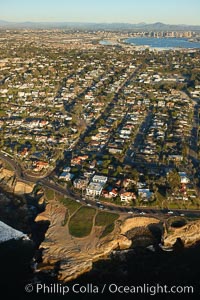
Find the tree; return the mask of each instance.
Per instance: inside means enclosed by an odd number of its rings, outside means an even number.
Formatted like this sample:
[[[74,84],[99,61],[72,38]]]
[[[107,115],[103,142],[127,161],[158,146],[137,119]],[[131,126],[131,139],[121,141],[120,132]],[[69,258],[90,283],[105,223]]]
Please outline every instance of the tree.
[[[180,186],[180,181],[181,183],[180,177],[177,171],[175,170],[171,170],[173,171],[170,171],[167,177],[168,186],[171,193],[173,192],[177,192]]]
[[[91,140],[91,138],[87,136],[84,138],[84,141],[87,145]]]
[[[108,169],[102,169],[101,173],[104,175],[108,175]]]
[[[115,172],[114,171],[115,176],[121,175],[119,174],[122,173],[123,170],[121,166],[118,165]]]
[[[134,181],[137,182],[139,181],[139,174],[137,170],[135,169],[133,169],[131,173],[132,176]]]
[[[104,168],[107,168],[111,162],[111,160],[104,160],[102,164],[103,169]]]
[[[184,142],[182,149],[182,154],[185,159],[188,155],[189,153],[189,148],[187,144],[185,143]]]

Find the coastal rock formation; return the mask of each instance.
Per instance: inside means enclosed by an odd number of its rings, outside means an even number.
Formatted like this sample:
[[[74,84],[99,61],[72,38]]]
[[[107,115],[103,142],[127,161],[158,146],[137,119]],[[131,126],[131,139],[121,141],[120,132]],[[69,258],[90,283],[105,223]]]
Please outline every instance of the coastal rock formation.
[[[87,236],[81,238],[77,238],[71,235],[68,228],[68,220],[65,219],[68,215],[67,208],[55,198],[45,203],[43,193],[39,194],[32,193],[32,196],[28,196],[33,190],[34,186],[17,181],[13,172],[5,169],[0,169],[0,181],[3,186],[10,187],[13,193],[20,195],[27,194],[28,203],[25,197],[17,196],[10,198],[0,193],[1,204],[0,202],[0,210],[1,220],[6,223],[21,231],[28,232],[42,252],[42,261],[38,265],[38,271],[50,273],[49,271],[53,273],[58,270],[58,279],[65,282],[75,279],[82,274],[90,271],[93,267],[94,262],[103,259],[109,259],[111,253],[115,250],[124,250],[142,245],[145,247],[158,242],[162,236],[164,247],[172,247],[181,239],[185,247],[193,245],[200,240],[200,220],[188,223],[182,227],[176,228],[170,225],[168,228],[158,219],[153,217],[141,216],[134,217],[125,215],[121,215],[119,219],[115,222],[115,227],[113,231],[102,238],[103,227],[93,225],[91,233]],[[35,218],[34,233],[32,232],[33,228],[29,228],[30,222]],[[44,211],[35,217],[35,216],[42,207],[46,210]]]
[[[83,238],[76,238],[70,235],[67,224],[63,226],[63,222],[65,218],[67,208],[55,200],[53,200],[48,203],[44,212],[37,216],[36,222],[46,221],[49,220],[50,225],[45,235],[45,238],[40,247],[43,251],[43,262],[37,266],[40,271],[54,270],[57,263],[59,262],[60,268],[58,278],[63,281],[66,282],[76,278],[80,275],[92,269],[93,262],[103,258],[104,259],[108,258],[110,253],[115,249],[129,249],[132,245],[132,240],[128,239],[125,234],[128,231],[133,228],[147,226],[151,224],[156,224],[160,221],[154,218],[140,217],[130,218],[124,217],[115,222],[115,227],[114,231],[103,238],[100,238],[103,229],[94,225],[90,234]]]
[[[31,193],[33,189],[34,185],[28,184],[21,181],[17,181],[14,188],[14,193],[18,195],[22,195],[24,194]]]
[[[10,170],[4,169],[6,168],[1,168],[0,171],[0,181],[1,185],[5,186],[10,190],[12,190],[15,184],[15,179],[14,172]]]
[[[195,221],[191,222],[180,228],[170,228],[170,233],[167,233],[166,231],[164,238],[164,246],[168,247],[172,247],[175,243],[178,238],[180,238],[184,244],[185,247],[188,247],[193,245],[197,242],[200,241],[200,220]]]
[[[2,168],[0,172],[0,177],[1,181],[3,179],[8,179],[14,176],[14,171],[8,170],[4,168]]]
[[[0,182],[2,186],[6,186],[6,188],[8,191],[10,190],[16,194],[19,195],[27,194],[32,192],[34,185],[35,184],[28,184],[19,180],[15,177],[15,175],[14,171],[6,169],[7,168],[1,168],[0,171]]]
[[[161,221],[160,220],[152,217],[153,218],[145,217],[135,217],[133,218],[129,218],[125,220],[121,227],[121,234],[124,234],[130,230],[134,228],[141,227],[145,227],[151,224],[157,224]]]

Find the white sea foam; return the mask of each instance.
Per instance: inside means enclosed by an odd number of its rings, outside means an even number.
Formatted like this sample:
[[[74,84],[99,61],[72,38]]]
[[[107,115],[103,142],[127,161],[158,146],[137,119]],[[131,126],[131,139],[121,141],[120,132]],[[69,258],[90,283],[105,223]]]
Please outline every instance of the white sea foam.
[[[13,239],[17,240],[22,238],[25,239],[29,239],[27,235],[15,229],[0,221],[0,243],[8,241],[12,239]]]

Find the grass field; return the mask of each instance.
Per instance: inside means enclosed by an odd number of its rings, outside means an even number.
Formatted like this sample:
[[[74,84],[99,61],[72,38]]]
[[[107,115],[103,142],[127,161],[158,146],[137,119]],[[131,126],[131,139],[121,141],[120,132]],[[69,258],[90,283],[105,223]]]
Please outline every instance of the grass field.
[[[98,226],[106,226],[112,223],[117,219],[118,219],[119,215],[117,214],[107,212],[103,212],[99,211],[95,219],[95,225]]]
[[[114,223],[110,223],[112,224],[108,224],[104,229],[100,237],[101,238],[105,237],[107,235],[113,231],[114,229]]]
[[[56,199],[59,201],[67,208],[67,212],[63,221],[61,225],[64,226],[68,223],[69,229],[70,234],[75,237],[84,237],[90,234],[93,226],[93,221],[95,226],[99,226],[103,227],[103,232],[101,238],[112,232],[114,228],[114,222],[119,218],[119,214],[110,213],[108,212],[98,211],[96,216],[96,209],[89,207],[83,206],[75,201],[65,197],[63,197],[50,189],[45,189],[45,195],[48,200]]]
[[[45,196],[47,200],[53,200],[55,195],[55,192],[53,190],[49,189],[45,189]]]
[[[61,197],[58,198],[61,203],[64,204],[65,207],[67,207],[69,214],[70,215],[72,215],[77,209],[81,207],[81,204],[80,204],[73,200],[67,198]]]
[[[119,217],[119,215],[117,214],[106,212],[98,212],[98,213],[95,220],[95,224],[96,226],[100,226],[105,227],[102,233],[101,238],[104,237],[110,233],[114,230],[114,223]]]
[[[69,222],[69,230],[70,234],[76,237],[84,237],[90,234],[91,231],[93,226],[93,220],[96,213],[96,211],[94,208],[82,207],[71,217],[71,218]]]

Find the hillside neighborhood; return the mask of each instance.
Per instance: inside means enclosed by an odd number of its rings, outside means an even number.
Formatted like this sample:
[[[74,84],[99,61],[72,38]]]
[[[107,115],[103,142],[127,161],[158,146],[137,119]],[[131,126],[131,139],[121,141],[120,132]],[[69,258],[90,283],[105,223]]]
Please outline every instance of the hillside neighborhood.
[[[175,207],[200,207],[200,182],[199,169],[200,149],[199,122],[200,76],[200,51],[196,49],[187,49],[159,51],[125,44],[119,41],[129,35],[105,32],[66,32],[62,30],[49,31],[45,30],[2,30],[0,42],[0,72],[0,149],[3,153],[12,157],[20,164],[26,173],[36,177],[53,172],[53,180],[62,186],[73,190],[83,198],[134,206],[142,205],[165,206],[168,201]],[[119,42],[108,45],[100,44],[100,40],[108,38]]]

